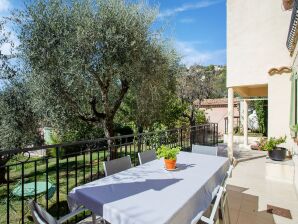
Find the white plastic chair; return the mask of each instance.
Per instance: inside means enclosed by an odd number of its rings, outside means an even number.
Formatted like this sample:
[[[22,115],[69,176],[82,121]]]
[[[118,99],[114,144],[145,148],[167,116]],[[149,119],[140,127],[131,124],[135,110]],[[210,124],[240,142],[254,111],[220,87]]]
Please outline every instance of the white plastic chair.
[[[211,155],[217,156],[218,151],[218,147],[210,146],[197,145],[193,144],[192,147],[192,153],[196,153],[200,154]]]
[[[217,223],[218,219],[218,213],[219,209],[221,210],[223,221],[224,224],[230,224],[230,220],[229,207],[227,211],[227,217],[226,215],[225,208],[228,207],[227,192],[226,187],[228,178],[232,176],[233,165],[230,165],[228,170],[220,186],[217,187],[218,189],[216,196],[213,199],[211,203],[212,208],[211,213],[209,217],[197,215],[201,218],[194,218],[192,222],[190,223],[193,224],[198,223],[198,221],[202,221],[205,223],[210,224]]]
[[[132,167],[131,160],[130,156],[129,155],[118,159],[107,161],[106,160],[103,164],[104,168],[105,176],[113,175],[114,174],[128,169]]]
[[[42,208],[39,204],[32,200],[30,200],[29,203],[29,208],[30,208],[34,223],[37,224],[60,224],[65,222],[71,218],[86,210],[88,210],[84,208],[80,208],[62,217],[58,220],[57,220],[49,214],[46,210]],[[93,223],[95,223],[95,221],[93,218]]]
[[[154,150],[149,150],[147,151],[146,151],[138,153],[138,157],[141,165],[154,160],[157,159],[156,151]]]
[[[218,190],[217,193],[215,197],[214,205],[213,206],[210,214],[209,217],[207,217],[203,215],[201,217],[200,213],[192,220],[191,224],[195,224],[201,221],[208,224],[212,224],[217,223],[217,222],[219,219],[218,215],[218,211],[220,203],[221,198],[223,193],[223,188],[222,186],[218,186]]]
[[[220,208],[224,224],[230,224],[230,216],[228,203],[227,196],[227,188],[226,190],[227,185],[227,181],[232,175],[233,165],[230,165],[230,166],[226,174],[226,176],[223,181],[222,185],[223,189],[223,192],[222,197],[220,201],[220,205],[219,208]],[[227,210],[225,209],[226,207],[227,209]]]

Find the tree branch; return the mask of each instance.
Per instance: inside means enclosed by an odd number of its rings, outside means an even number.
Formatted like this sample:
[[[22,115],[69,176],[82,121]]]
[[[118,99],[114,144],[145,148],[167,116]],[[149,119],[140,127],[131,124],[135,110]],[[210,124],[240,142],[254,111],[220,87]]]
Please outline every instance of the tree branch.
[[[129,84],[127,80],[126,79],[122,79],[121,82],[121,89],[118,96],[117,100],[115,102],[113,107],[111,111],[111,116],[114,116],[117,111],[119,108],[123,100],[123,99],[129,88]]]
[[[99,121],[97,117],[92,116],[88,116],[82,115],[81,114],[77,117],[83,121],[88,122],[98,122]]]
[[[91,108],[93,112],[93,113],[97,119],[98,118],[100,120],[104,119],[106,118],[106,114],[104,113],[98,112],[96,106],[97,102],[95,97],[93,97],[93,99],[89,102],[91,106]]]

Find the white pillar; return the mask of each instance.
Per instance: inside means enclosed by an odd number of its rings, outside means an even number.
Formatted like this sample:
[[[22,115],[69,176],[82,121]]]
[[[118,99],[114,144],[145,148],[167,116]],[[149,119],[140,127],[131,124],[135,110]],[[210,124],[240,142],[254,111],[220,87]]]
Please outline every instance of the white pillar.
[[[234,123],[234,93],[233,88],[229,88],[228,91],[228,157],[232,162],[233,154],[233,141]]]
[[[244,100],[243,105],[243,129],[244,137],[244,141],[243,143],[245,148],[248,144],[248,101],[246,100]]]

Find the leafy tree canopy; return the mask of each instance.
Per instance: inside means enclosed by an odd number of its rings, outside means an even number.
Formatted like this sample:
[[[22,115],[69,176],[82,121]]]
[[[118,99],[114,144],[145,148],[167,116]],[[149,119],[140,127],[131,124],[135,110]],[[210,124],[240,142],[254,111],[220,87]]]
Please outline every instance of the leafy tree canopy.
[[[183,112],[183,116],[189,119],[189,122],[192,126],[196,124],[196,118],[199,114],[198,110],[202,101],[210,97],[214,90],[213,81],[214,81],[213,70],[214,69],[212,66],[206,67],[197,65],[193,65],[189,69],[185,68],[184,73],[178,79],[177,91],[177,95],[182,102],[188,108]],[[196,100],[196,106],[194,103]]]
[[[11,20],[15,22],[18,37],[20,41],[19,49],[20,55],[25,64],[26,76],[32,92],[34,109],[42,115],[53,126],[63,129],[68,129],[79,121],[97,126],[102,124],[106,137],[113,136],[114,119],[122,103],[129,91],[143,100],[134,99],[139,103],[137,109],[139,116],[148,109],[158,97],[166,95],[163,91],[173,85],[178,68],[178,58],[172,48],[167,45],[159,31],[153,29],[152,25],[157,15],[157,10],[143,3],[130,2],[119,0],[76,1],[58,0],[37,0],[30,4],[24,9],[14,14]]]

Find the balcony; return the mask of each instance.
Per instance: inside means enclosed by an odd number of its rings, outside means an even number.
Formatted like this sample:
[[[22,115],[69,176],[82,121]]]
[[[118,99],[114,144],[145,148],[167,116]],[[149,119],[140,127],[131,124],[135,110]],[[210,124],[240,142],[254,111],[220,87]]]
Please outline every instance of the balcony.
[[[5,172],[6,183],[0,184],[0,223],[27,223],[32,221],[28,207],[28,200],[33,199],[43,206],[48,212],[56,218],[63,216],[69,212],[67,204],[67,196],[73,188],[104,177],[103,162],[109,159],[114,159],[130,155],[134,167],[139,164],[137,153],[156,148],[161,145],[176,146],[180,146],[183,151],[191,151],[191,144],[212,145],[217,145],[218,141],[218,129],[217,124],[207,124],[193,127],[188,127],[158,132],[153,132],[136,135],[119,136],[110,139],[113,143],[113,147],[108,147],[108,139],[99,139],[87,141],[70,143],[33,148],[19,149],[0,152],[1,156],[11,157],[10,164],[0,167],[1,172]],[[75,223],[91,214],[85,211],[84,214],[78,216],[72,221]]]

